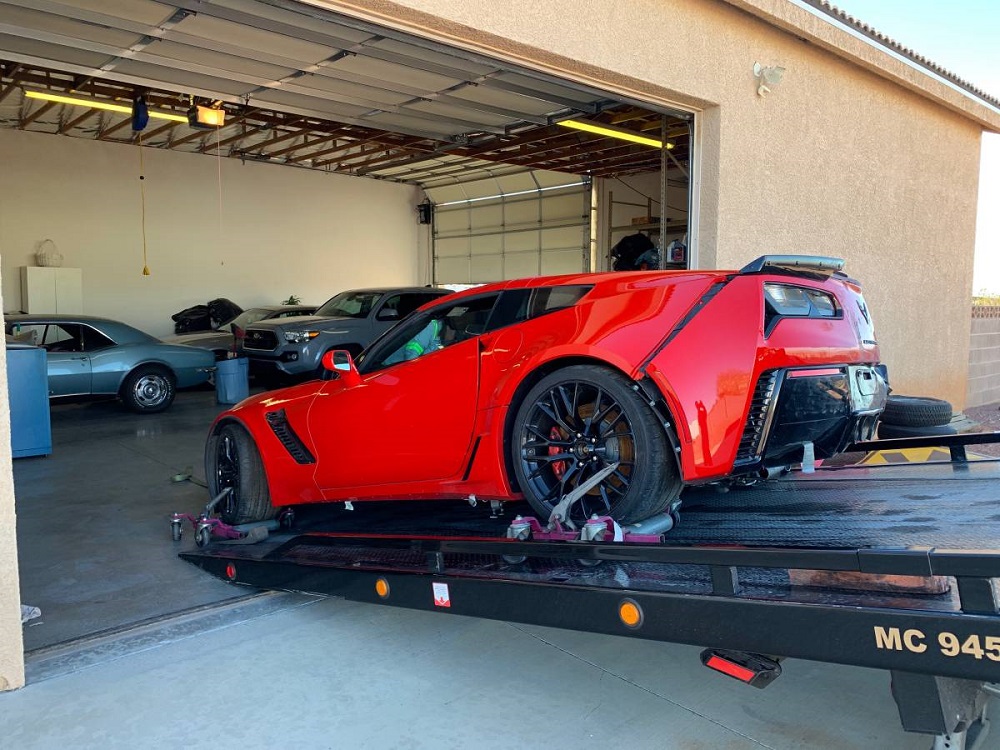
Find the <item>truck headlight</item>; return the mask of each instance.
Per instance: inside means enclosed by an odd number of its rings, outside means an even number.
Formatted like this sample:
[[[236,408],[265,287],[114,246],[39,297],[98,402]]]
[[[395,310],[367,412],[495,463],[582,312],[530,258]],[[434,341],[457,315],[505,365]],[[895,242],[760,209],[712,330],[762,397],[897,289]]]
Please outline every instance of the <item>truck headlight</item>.
[[[284,337],[287,342],[294,343],[305,343],[319,335],[319,331],[288,331],[284,332]]]

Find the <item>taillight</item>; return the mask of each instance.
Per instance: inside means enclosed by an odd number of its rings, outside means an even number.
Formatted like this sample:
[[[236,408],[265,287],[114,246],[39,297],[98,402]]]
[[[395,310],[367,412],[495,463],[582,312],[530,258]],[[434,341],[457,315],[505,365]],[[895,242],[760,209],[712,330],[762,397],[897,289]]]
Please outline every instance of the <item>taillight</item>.
[[[757,688],[764,688],[776,679],[781,673],[780,665],[777,660],[760,654],[728,650],[706,649],[700,655],[701,660],[704,665],[714,670]]]
[[[781,319],[789,317],[830,318],[842,318],[842,309],[834,295],[823,290],[786,284],[768,282],[763,285],[765,301],[765,336],[769,334]]]

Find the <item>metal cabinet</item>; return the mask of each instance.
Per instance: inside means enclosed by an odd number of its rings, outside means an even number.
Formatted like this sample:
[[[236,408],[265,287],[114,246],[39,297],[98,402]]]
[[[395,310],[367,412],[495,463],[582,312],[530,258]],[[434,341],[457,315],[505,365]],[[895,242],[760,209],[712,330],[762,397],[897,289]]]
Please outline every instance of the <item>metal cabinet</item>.
[[[13,458],[46,455],[52,453],[46,354],[45,349],[28,345],[7,343],[6,356],[11,429],[11,445]]]
[[[83,313],[82,290],[82,269],[76,268],[50,267],[40,266],[36,267],[26,266],[21,268],[21,307],[24,313],[71,314],[79,314]]]

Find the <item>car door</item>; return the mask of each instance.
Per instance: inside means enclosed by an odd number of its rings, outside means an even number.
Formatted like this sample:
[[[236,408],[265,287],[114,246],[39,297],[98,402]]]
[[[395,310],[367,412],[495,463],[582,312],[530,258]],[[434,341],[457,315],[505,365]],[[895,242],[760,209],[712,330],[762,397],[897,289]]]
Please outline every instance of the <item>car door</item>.
[[[330,381],[315,401],[309,413],[310,433],[319,457],[314,476],[319,489],[336,493],[374,485],[422,482],[460,477],[471,445],[476,416],[479,374],[479,337],[467,322],[474,316],[488,314],[497,295],[468,302],[439,306],[412,319],[368,352],[360,363],[361,383],[347,389],[339,380]],[[421,335],[438,323],[440,335],[435,343],[407,348],[416,338],[428,343]]]
[[[46,349],[48,383],[50,396],[90,395],[91,391],[92,375],[92,364],[89,354],[84,351],[81,326],[73,323],[43,323],[37,325],[38,343]],[[22,326],[23,331],[36,326]]]

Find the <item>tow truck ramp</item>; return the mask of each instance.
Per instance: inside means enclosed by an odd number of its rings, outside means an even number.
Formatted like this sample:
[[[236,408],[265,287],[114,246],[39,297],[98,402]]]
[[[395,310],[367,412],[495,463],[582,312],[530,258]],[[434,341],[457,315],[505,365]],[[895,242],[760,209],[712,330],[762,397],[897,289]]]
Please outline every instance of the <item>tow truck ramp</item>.
[[[934,748],[978,747],[988,727],[984,699],[1000,679],[1000,510],[1000,461],[965,462],[961,451],[956,463],[830,469],[723,494],[708,488],[685,497],[684,521],[660,543],[518,541],[501,537],[514,516],[458,522],[460,503],[444,504],[437,515],[421,503],[373,504],[367,515],[340,511],[255,545],[213,544],[180,556],[223,580],[254,587],[335,596],[363,602],[701,646],[706,666],[760,688],[779,677],[784,659],[797,658],[888,670],[903,728],[934,736]]]

